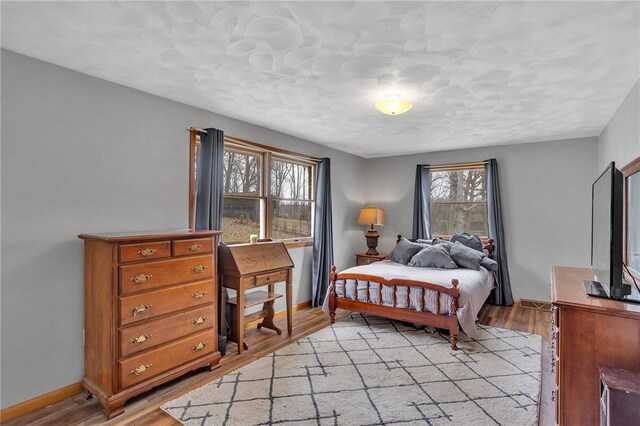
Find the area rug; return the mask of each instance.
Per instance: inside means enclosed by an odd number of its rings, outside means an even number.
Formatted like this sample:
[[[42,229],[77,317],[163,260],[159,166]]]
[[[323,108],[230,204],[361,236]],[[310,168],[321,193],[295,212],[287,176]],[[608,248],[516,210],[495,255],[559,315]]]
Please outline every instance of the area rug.
[[[420,330],[405,324],[376,317],[353,314],[328,327],[241,368],[162,406],[163,410],[185,425],[377,425],[393,424],[466,425],[533,425],[537,423],[540,386],[541,336],[479,325],[479,340],[466,339],[462,334],[458,352],[451,350],[448,338],[430,328]]]

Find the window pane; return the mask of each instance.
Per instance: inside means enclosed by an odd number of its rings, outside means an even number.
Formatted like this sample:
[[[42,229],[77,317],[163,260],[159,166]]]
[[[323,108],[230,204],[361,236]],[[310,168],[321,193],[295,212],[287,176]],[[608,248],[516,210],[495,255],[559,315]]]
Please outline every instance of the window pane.
[[[469,169],[465,170],[443,171],[431,172],[432,181],[431,188],[432,202],[444,201],[455,202],[476,202],[486,200],[486,185],[484,169]]]
[[[271,160],[271,193],[272,197],[301,200],[311,200],[311,166],[292,163],[284,161]]]
[[[466,233],[484,236],[488,236],[487,212],[486,201],[479,203],[464,203],[460,204],[440,203],[432,203],[431,208],[431,215],[432,235],[435,237],[456,233]]]
[[[301,202],[293,201],[273,200],[272,204],[273,214],[273,226],[271,238],[275,239],[285,239],[307,237],[311,236],[311,202]]]
[[[222,231],[223,229],[222,241],[227,242],[249,242],[251,234],[260,235],[260,199],[247,199],[231,198],[225,197],[223,205],[223,222]]]
[[[224,155],[224,190],[225,194],[258,194],[260,187],[260,171],[261,163],[259,155],[249,154],[238,152],[225,150]]]

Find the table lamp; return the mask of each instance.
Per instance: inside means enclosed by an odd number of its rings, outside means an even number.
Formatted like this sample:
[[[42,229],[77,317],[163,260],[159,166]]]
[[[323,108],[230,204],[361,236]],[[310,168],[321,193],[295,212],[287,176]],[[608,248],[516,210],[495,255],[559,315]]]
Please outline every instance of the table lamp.
[[[377,255],[378,253],[376,249],[378,241],[379,235],[378,231],[373,226],[384,226],[384,210],[373,206],[371,207],[361,208],[358,220],[358,225],[370,225],[371,227],[365,234],[368,250],[365,254],[370,255]]]

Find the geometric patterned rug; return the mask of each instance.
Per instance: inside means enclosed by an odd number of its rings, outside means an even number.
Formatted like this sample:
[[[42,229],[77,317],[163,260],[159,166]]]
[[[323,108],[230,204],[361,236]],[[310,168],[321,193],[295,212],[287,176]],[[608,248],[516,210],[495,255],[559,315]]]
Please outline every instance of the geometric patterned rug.
[[[410,325],[381,318],[355,313],[334,324],[163,405],[162,409],[185,425],[383,425],[387,424],[470,425],[536,425],[538,417],[538,404],[541,382],[541,336],[479,325],[479,340],[471,340],[460,334],[459,351],[451,350],[448,338],[431,328],[417,329]]]

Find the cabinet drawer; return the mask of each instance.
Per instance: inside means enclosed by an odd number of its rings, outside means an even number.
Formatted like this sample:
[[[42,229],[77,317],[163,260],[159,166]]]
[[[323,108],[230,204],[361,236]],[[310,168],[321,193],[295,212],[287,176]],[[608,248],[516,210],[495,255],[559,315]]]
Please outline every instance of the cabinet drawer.
[[[210,329],[197,334],[168,344],[151,351],[140,354],[119,362],[121,388],[124,389],[188,362],[206,355],[210,354],[216,350],[217,340],[214,341],[214,331]]]
[[[179,256],[199,254],[212,253],[213,249],[213,239],[208,238],[206,239],[198,239],[176,240],[172,242],[172,252],[174,256]]]
[[[123,263],[137,261],[164,258],[171,257],[171,245],[170,241],[162,241],[160,242],[139,243],[133,244],[124,244],[119,246],[119,261]]]
[[[171,341],[185,336],[195,332],[210,328],[214,325],[215,317],[213,304],[173,315],[165,318],[150,321],[120,330],[120,348],[121,356],[125,357],[136,353]]]
[[[213,257],[210,255],[187,257],[179,259],[170,259],[162,261],[149,262],[133,264],[119,267],[120,271],[120,289],[122,294],[129,294],[168,285],[197,280],[209,279],[213,277]]]
[[[357,260],[356,265],[358,266],[367,265],[376,262],[381,260],[377,258],[376,258],[361,256],[357,256]]]
[[[213,281],[208,280],[166,289],[123,297],[120,298],[120,324],[124,325],[152,318],[172,312],[197,306],[213,302],[215,294],[215,286]]]
[[[288,271],[279,271],[271,273],[258,275],[255,276],[255,285],[257,286],[285,281],[287,280],[288,275]]]

